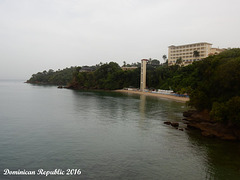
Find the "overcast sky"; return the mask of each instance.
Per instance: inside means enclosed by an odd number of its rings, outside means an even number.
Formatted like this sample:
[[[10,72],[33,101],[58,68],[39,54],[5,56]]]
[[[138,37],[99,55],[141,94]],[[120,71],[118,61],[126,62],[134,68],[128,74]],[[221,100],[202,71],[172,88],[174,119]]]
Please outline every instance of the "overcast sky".
[[[213,47],[225,48],[232,47],[240,47],[240,0],[120,0],[0,0],[0,79],[29,79],[33,73],[51,69],[55,70],[73,66],[93,65],[112,61],[116,62],[120,65],[123,65],[123,61],[130,63],[139,61],[144,58],[153,58],[163,61],[162,56],[168,53],[168,46],[200,42],[208,42],[213,44]]]

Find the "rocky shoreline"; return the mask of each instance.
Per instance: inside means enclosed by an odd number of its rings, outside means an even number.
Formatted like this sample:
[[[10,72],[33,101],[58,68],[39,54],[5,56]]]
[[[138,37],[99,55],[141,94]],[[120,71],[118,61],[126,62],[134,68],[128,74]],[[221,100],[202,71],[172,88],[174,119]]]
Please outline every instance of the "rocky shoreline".
[[[185,112],[184,111],[183,116],[186,117],[182,120],[187,124],[187,128],[190,129],[198,129],[200,130],[202,135],[208,137],[214,137],[219,138],[223,140],[231,140],[240,141],[240,128],[231,124],[225,124],[221,122],[216,122],[218,121],[211,120],[209,113],[206,111],[199,112],[199,111],[194,110],[190,110]]]

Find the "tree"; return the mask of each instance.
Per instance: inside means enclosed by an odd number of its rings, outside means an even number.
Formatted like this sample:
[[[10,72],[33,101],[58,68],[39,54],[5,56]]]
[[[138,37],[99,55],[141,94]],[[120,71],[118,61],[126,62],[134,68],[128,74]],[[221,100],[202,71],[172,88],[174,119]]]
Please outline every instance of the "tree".
[[[165,62],[167,58],[166,54],[165,56],[164,54],[162,57],[164,61]]]
[[[182,58],[181,57],[176,60],[176,65],[177,65],[181,66],[182,64]]]
[[[31,83],[47,84],[60,85],[66,85],[73,79],[73,75],[78,73],[78,71],[76,71],[77,67],[72,67],[70,68],[66,68],[62,70],[55,71],[51,69],[49,69],[49,71],[44,70],[43,72],[38,72],[37,74],[33,74],[31,78],[26,82]]]
[[[147,64],[151,64],[152,62],[152,58],[149,58],[149,62],[148,60]]]
[[[151,64],[156,66],[160,64],[160,61],[156,59],[155,59],[153,60],[152,60]]]
[[[50,69],[49,70],[47,73],[49,75],[53,74],[54,72],[54,70]],[[71,68],[72,68],[72,67],[71,66]]]
[[[126,67],[126,61],[123,61],[123,67]]]
[[[199,51],[195,50],[193,53],[193,57],[197,58],[197,57],[201,56],[200,55]]]

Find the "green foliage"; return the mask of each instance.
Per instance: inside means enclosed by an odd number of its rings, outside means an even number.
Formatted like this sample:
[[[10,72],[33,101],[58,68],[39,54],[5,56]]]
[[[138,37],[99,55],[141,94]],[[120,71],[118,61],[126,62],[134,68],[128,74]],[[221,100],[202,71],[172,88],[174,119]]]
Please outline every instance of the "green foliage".
[[[190,96],[190,100],[189,104],[199,110],[203,110],[206,109],[210,112],[213,119],[232,124],[236,124],[240,125],[240,71],[240,49],[233,49],[222,52],[218,55],[212,56],[188,66],[180,69],[178,75],[173,77],[172,80],[173,80],[177,77],[181,76],[177,81],[179,85],[174,87],[177,90],[182,87],[188,87],[187,92]],[[188,75],[184,75],[185,68],[189,68]]]
[[[236,97],[231,98],[226,104],[227,111],[226,112],[227,120],[232,123],[235,124],[240,125],[240,96],[236,96]]]
[[[200,52],[195,50],[193,53],[193,57],[199,57],[200,56]]]
[[[222,122],[226,121],[226,107],[224,103],[214,102],[213,105],[212,109],[210,113],[211,117],[218,121],[222,121]]]
[[[165,62],[167,58],[166,54],[165,56],[164,54],[162,57],[164,61]]]
[[[55,72],[51,69],[48,71],[38,72],[37,74],[33,74],[31,78],[26,82],[30,83],[44,84],[61,85],[66,85],[72,80],[73,76],[73,73],[77,70],[75,69],[79,69],[79,67],[72,67],[70,68],[66,68],[62,70],[59,70]]]
[[[124,87],[134,86],[135,87],[139,87],[139,83],[140,71],[137,69],[129,71],[123,71],[118,64],[114,62],[110,62],[110,63],[101,64],[94,72],[78,72],[78,73],[74,75],[74,81],[73,83],[77,85],[77,88],[96,89],[107,89],[109,90],[120,89]]]
[[[221,121],[230,125],[234,124],[240,126],[240,96],[236,96],[232,98],[229,101],[221,103],[217,102],[215,102],[213,103],[213,107],[210,114],[215,120]]]
[[[176,60],[176,64],[181,66],[183,62],[181,57]]]
[[[151,64],[154,65],[160,65],[160,61],[156,59],[155,59],[151,61]]]
[[[239,96],[240,95],[240,53],[237,53],[238,51],[240,52],[240,49],[231,49],[233,50],[226,51],[218,55],[209,57],[202,61],[195,64],[196,67],[194,68],[198,70],[198,74],[200,77],[195,85],[196,86],[191,89],[195,89],[190,93],[191,101],[192,105],[196,107],[202,107],[211,110],[214,102],[225,102],[235,96]],[[196,100],[197,96],[196,95],[196,91],[202,92],[207,97],[206,101],[209,101],[207,106],[201,103],[201,102]],[[236,54],[239,54],[237,57]],[[198,108],[201,109],[203,108]]]

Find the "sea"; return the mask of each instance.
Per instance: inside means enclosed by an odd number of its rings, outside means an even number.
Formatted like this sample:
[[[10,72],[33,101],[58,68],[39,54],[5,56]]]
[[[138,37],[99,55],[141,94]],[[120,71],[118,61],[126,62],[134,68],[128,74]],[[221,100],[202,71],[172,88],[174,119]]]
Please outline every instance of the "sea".
[[[14,179],[18,180],[33,179],[52,179],[69,180],[73,179],[94,180],[199,180],[207,179],[228,180],[240,179],[240,143],[225,141],[213,138],[204,138],[198,130],[187,130],[183,120],[182,113],[189,108],[185,103],[167,99],[142,95],[120,93],[109,91],[87,91],[60,89],[54,86],[28,84],[20,80],[0,80],[0,180]],[[163,123],[166,121],[178,122],[183,131]]]

